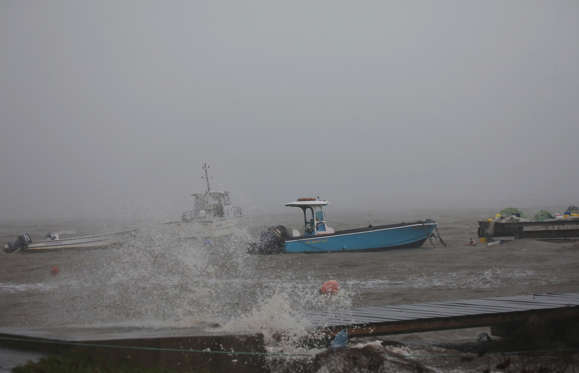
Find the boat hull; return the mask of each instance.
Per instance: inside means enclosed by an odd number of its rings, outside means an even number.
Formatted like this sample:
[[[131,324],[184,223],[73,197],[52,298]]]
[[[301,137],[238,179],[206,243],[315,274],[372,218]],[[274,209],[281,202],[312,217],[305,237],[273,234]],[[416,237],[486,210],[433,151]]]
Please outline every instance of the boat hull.
[[[93,239],[71,239],[52,241],[45,241],[31,244],[22,251],[26,252],[37,252],[70,249],[84,249],[105,248],[120,244],[120,240],[112,238],[97,238]]]
[[[243,220],[242,216],[234,218],[219,218],[203,220],[196,220],[189,222],[171,222],[165,223],[171,226],[172,233],[177,237],[184,239],[209,240],[223,238],[228,238],[238,233]]]
[[[47,240],[36,242],[31,242],[25,245],[25,247],[13,249],[7,252],[12,252],[19,251],[25,253],[32,253],[52,251],[71,249],[92,249],[113,247],[118,246],[130,239],[131,236],[135,234],[134,230],[129,231],[117,232],[72,237],[55,240]]]
[[[437,225],[433,222],[415,222],[417,223],[399,224],[391,226],[372,227],[348,231],[337,232],[333,234],[299,238],[285,241],[284,248],[284,253],[318,253],[329,252],[374,251],[401,248],[420,247],[432,234]]]
[[[499,222],[479,221],[478,236],[487,238],[502,237],[513,237],[519,239],[525,238],[542,239],[550,239],[554,240],[561,239],[579,239],[579,218],[567,218],[569,219],[525,222]]]

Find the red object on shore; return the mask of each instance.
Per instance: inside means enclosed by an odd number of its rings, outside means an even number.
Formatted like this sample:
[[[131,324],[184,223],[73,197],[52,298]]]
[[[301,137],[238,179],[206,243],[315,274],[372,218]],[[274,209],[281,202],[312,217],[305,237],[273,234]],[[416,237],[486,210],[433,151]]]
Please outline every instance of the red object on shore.
[[[337,281],[333,280],[329,280],[324,283],[321,288],[320,291],[321,294],[328,294],[332,295],[337,293],[339,290],[339,285]]]
[[[59,268],[57,266],[53,266],[50,271],[51,274],[53,275],[57,275],[59,272]]]

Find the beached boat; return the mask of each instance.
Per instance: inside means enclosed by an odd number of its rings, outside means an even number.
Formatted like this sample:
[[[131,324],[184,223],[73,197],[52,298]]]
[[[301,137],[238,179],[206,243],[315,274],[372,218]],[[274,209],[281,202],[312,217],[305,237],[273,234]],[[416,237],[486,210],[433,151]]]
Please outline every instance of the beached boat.
[[[68,249],[90,249],[111,247],[120,245],[131,237],[135,232],[134,230],[126,231],[87,235],[73,237],[61,238],[59,234],[55,233],[51,233],[46,237],[49,239],[34,242],[27,232],[17,237],[16,242],[4,244],[4,249],[6,253],[20,252],[41,252]]]
[[[437,223],[431,220],[416,221],[416,222],[364,227],[350,230],[336,231],[328,225],[325,219],[324,208],[328,205],[328,201],[321,200],[314,198],[301,198],[294,202],[286,203],[285,206],[301,208],[304,216],[304,233],[294,230],[291,235],[284,226],[273,227],[262,233],[259,241],[251,245],[249,252],[266,254],[273,253],[313,253],[359,251],[374,251],[401,248],[419,247],[428,239],[436,235]]]

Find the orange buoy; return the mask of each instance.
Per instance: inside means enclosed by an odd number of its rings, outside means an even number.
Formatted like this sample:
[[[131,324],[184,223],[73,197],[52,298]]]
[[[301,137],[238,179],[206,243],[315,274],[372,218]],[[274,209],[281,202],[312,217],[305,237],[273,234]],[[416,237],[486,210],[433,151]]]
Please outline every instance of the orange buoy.
[[[50,272],[53,276],[58,274],[59,272],[59,268],[57,266],[53,266],[50,271]]]
[[[320,289],[320,294],[327,294],[332,295],[336,294],[339,290],[339,285],[337,281],[333,280],[329,280],[324,283]]]

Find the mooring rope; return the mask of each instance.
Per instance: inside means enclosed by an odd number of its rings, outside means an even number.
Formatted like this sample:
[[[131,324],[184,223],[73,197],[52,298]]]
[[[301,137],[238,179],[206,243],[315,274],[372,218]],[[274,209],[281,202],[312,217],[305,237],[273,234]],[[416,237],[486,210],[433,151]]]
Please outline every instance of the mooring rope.
[[[119,349],[168,352],[197,353],[227,355],[264,356],[281,357],[311,357],[311,354],[301,353],[265,352],[239,351],[223,351],[212,350],[208,348],[201,350],[197,349],[175,348],[166,348],[146,346],[130,346],[93,343],[77,342],[70,342],[50,340],[8,337],[0,336],[0,341],[47,344],[83,347],[89,347],[104,348]]]
[[[166,348],[145,346],[118,345],[78,342],[70,342],[50,340],[26,338],[20,338],[0,336],[0,341],[45,344],[69,346],[118,349],[166,352],[196,353],[237,356],[249,356],[282,357],[290,358],[301,357],[312,357],[312,354],[302,353],[266,352],[211,350],[208,348],[202,350],[198,349],[176,348]],[[538,354],[561,353],[570,352],[579,353],[579,348],[557,348],[553,349],[539,349],[535,350],[531,349],[526,350],[504,351],[485,351],[484,355],[490,355],[494,354],[507,355]],[[466,353],[476,353],[476,351],[461,351],[457,350],[452,352],[446,351],[428,351],[424,353],[409,352],[401,354],[407,358],[416,359],[424,358],[427,355],[442,357],[452,357],[459,356]]]

